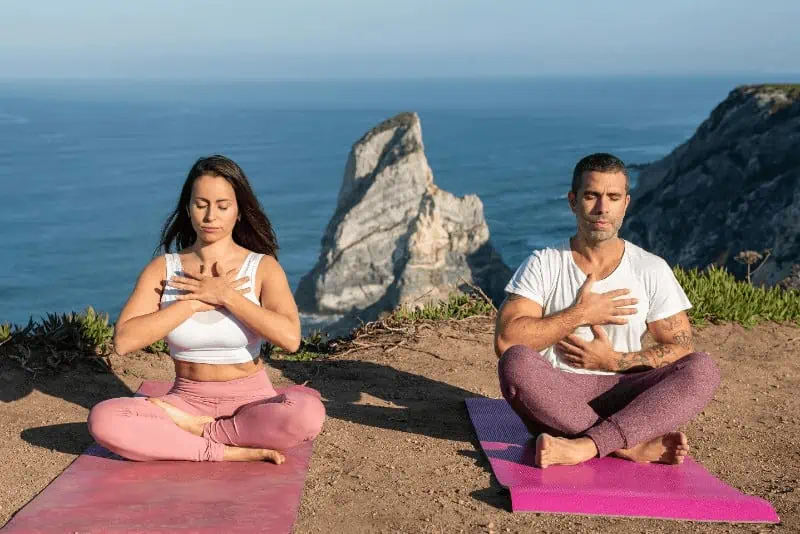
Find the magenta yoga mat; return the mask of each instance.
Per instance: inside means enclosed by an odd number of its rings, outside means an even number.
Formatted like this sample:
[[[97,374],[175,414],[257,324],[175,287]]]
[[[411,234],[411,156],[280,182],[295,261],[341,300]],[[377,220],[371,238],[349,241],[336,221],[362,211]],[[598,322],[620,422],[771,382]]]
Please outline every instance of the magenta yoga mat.
[[[180,462],[176,461],[136,462],[121,459],[96,444],[90,447],[42,492],[16,514],[1,531],[5,534],[59,532],[124,532],[159,533],[163,532],[232,533],[241,532],[286,533],[292,531],[302,494],[305,478],[314,442],[307,442],[284,452],[287,461],[280,465],[264,462]],[[148,396],[165,394],[171,382],[145,381],[136,394]]]
[[[779,517],[767,501],[744,494],[722,482],[689,457],[682,465],[640,464],[616,458],[596,458],[576,466],[553,466],[543,469],[535,467],[535,439],[504,399],[471,398],[466,400],[468,411],[482,448],[499,483],[510,490],[513,511],[609,516],[619,516],[704,521],[778,523]]]

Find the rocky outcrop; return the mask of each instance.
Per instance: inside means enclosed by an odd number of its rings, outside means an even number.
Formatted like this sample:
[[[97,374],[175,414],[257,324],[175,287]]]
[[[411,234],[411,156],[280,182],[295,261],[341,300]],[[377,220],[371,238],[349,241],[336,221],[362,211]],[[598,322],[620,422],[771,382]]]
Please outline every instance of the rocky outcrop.
[[[747,268],[733,259],[740,251],[772,249],[768,259],[755,273],[753,281],[758,284],[791,283],[792,272],[797,277],[796,265],[800,263],[800,86],[761,85],[734,89],[700,126],[694,136],[663,159],[641,169],[621,235],[676,264],[689,268],[720,264],[741,277]]]
[[[424,151],[419,117],[413,113],[403,113],[378,125],[352,146],[334,214],[326,229],[318,262],[312,270],[301,279],[295,297],[301,311],[306,313],[346,315],[337,327],[375,319],[381,313],[405,304],[421,304],[428,300],[445,299],[455,289],[474,283],[498,303],[503,297],[503,288],[512,273],[491,245],[480,199],[474,194],[459,198],[436,187]]]

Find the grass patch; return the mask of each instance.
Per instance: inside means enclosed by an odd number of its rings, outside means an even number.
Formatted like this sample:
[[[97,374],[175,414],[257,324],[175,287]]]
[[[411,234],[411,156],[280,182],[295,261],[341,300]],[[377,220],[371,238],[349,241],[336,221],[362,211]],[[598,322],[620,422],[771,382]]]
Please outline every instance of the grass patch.
[[[793,322],[800,326],[800,291],[776,287],[770,288],[757,287],[745,282],[736,280],[733,275],[723,268],[715,267],[702,271],[696,269],[688,270],[677,267],[673,270],[678,281],[682,286],[693,306],[688,312],[691,322],[697,325],[703,325],[708,323],[737,322],[748,329],[764,321]]]
[[[749,86],[758,89],[780,91],[785,93],[789,98],[795,99],[800,98],[800,84],[758,84],[758,85]]]
[[[337,346],[337,340],[329,339],[325,333],[316,331],[301,340],[301,345],[298,351],[294,353],[287,352],[280,348],[265,343],[262,347],[262,356],[266,358],[270,358],[291,361],[311,361],[334,353]]]
[[[292,361],[310,361],[334,355],[342,355],[368,348],[381,348],[389,352],[415,337],[421,329],[430,328],[433,323],[454,320],[461,320],[478,316],[492,316],[497,311],[486,296],[476,291],[468,293],[454,293],[445,301],[427,303],[421,307],[404,306],[375,321],[366,323],[355,329],[348,336],[331,338],[325,333],[317,331],[303,338],[300,349],[295,353],[288,353],[276,347],[265,346],[262,351],[265,357]]]
[[[412,323],[418,321],[459,320],[476,316],[488,316],[495,312],[494,306],[490,302],[470,293],[456,293],[450,295],[447,301],[426,303],[423,307],[414,308],[405,306],[394,312],[390,317],[399,323]]]

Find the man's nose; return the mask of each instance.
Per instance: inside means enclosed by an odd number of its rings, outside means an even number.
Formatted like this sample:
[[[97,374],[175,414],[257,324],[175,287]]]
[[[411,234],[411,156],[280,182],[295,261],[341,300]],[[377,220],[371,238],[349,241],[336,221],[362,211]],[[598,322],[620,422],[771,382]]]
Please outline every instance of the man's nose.
[[[602,196],[598,198],[595,208],[598,212],[602,213],[606,213],[609,209],[610,203],[609,199]]]

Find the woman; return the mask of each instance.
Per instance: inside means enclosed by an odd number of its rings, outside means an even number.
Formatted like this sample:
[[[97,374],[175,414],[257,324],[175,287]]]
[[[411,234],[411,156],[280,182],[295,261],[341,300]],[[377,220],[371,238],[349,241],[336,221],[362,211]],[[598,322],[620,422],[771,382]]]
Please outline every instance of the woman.
[[[269,380],[259,355],[262,339],[293,353],[300,346],[300,325],[298,312],[284,272],[276,259],[277,245],[273,230],[239,165],[221,155],[198,160],[188,174],[176,208],[163,227],[159,249],[166,253],[153,259],[144,269],[116,324],[114,340],[115,350],[121,354],[141,349],[165,337],[175,366],[176,380],[167,395],[156,398],[117,398],[98,403],[88,416],[89,431],[99,444],[130,460],[250,461],[267,460],[282,464],[284,458],[279,452],[318,435],[326,414],[316,390],[296,385],[278,394]],[[181,252],[170,255],[173,242]]]

